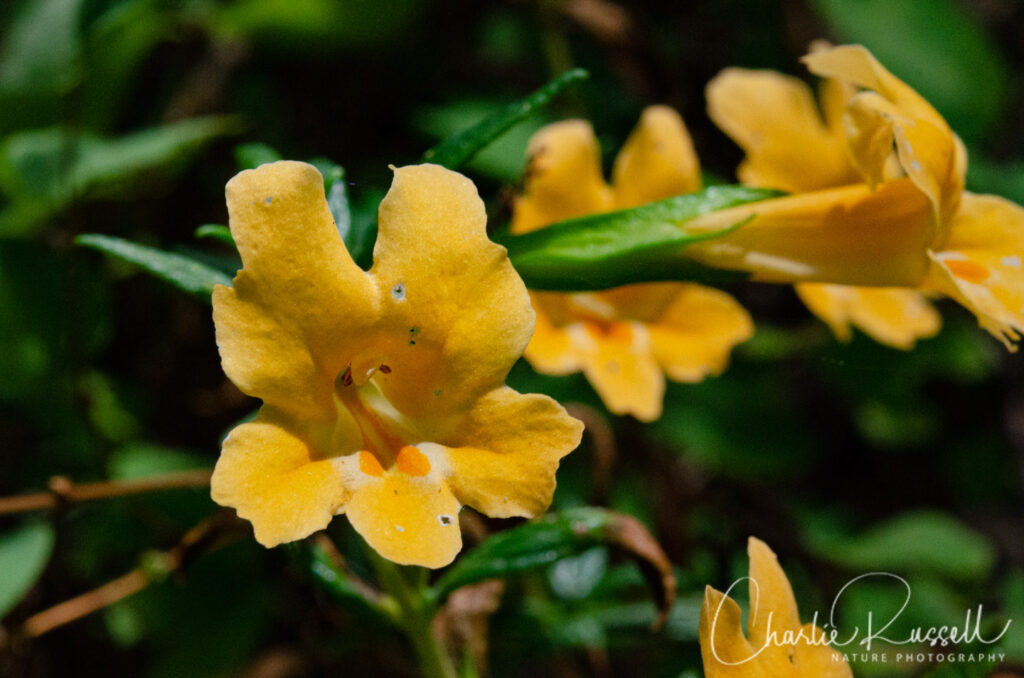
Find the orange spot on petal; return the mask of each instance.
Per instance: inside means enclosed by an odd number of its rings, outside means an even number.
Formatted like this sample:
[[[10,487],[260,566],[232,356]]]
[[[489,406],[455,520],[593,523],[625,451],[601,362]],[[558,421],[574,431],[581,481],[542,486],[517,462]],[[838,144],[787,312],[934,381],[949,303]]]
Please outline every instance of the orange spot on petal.
[[[990,273],[989,269],[984,266],[971,261],[959,260],[946,260],[944,263],[953,275],[966,281],[972,283],[980,283],[989,277]]]
[[[419,450],[415,447],[411,446],[405,446],[400,449],[397,457],[396,464],[397,469],[406,474],[414,476],[424,476],[428,474],[431,468],[428,458]]]
[[[384,469],[375,455],[368,451],[363,450],[359,452],[359,466],[361,471],[367,475],[379,477],[384,475]]]
[[[633,338],[633,332],[631,326],[627,323],[612,323],[607,330],[607,336],[611,339],[623,342],[630,342]]]

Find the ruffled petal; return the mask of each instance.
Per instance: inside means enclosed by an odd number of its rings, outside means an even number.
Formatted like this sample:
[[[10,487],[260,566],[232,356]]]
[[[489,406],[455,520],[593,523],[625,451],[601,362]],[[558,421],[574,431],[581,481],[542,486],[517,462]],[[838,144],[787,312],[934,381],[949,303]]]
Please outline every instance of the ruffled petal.
[[[710,375],[720,374],[727,367],[732,347],[752,337],[754,326],[749,313],[729,294],[720,290],[696,284],[681,284],[672,302],[660,317],[647,325],[654,357],[672,380],[695,384]]]
[[[387,559],[400,564],[439,568],[450,564],[460,550],[462,543],[458,519],[459,505],[447,483],[436,472],[420,476],[396,471],[372,475],[364,473],[362,480],[343,509],[354,528],[374,550]]]
[[[281,161],[237,174],[226,188],[231,230],[244,264],[231,289],[217,286],[213,296],[215,332],[225,373],[241,390],[281,409],[318,417],[331,416],[334,410],[330,395],[333,380],[377,317],[377,292],[363,271],[352,261],[335,227],[325,199],[322,177],[314,167],[304,163]]]
[[[255,422],[239,425],[226,438],[211,480],[211,497],[219,504],[235,508],[240,517],[252,521],[257,541],[267,547],[303,538],[325,527],[338,510],[343,507],[350,493],[343,477],[330,459],[321,459],[304,438],[296,433],[286,418],[264,406]]]
[[[528,149],[529,158],[523,195],[516,199],[511,227],[512,233],[525,233],[558,221],[582,215],[609,211],[614,205],[613,192],[601,176],[600,149],[590,123],[580,120],[569,120],[545,126],[531,138]]]
[[[1001,340],[1013,351],[1024,332],[1024,224],[1024,208],[997,196],[972,194],[964,192],[960,209],[951,222],[948,238],[941,248],[929,252],[933,265],[924,288],[946,293],[977,315],[981,326]]]
[[[894,142],[900,163],[906,173],[932,201],[940,224],[955,211],[966,173],[966,149],[941,116],[926,100],[884,68],[863,46],[847,45],[809,54],[802,59],[811,71],[821,76],[835,78],[869,90],[854,97],[849,107],[846,122],[852,160],[871,184],[877,183],[882,176],[884,165]]]
[[[455,496],[462,502],[492,517],[535,517],[549,506],[556,484],[555,475],[560,459],[578,446],[583,430],[582,423],[568,415],[563,407],[549,397],[535,394],[523,395],[506,386],[482,398],[446,441],[450,448],[448,454],[452,474],[450,480]]]
[[[799,79],[774,72],[727,68],[707,85],[708,114],[747,154],[736,173],[744,184],[777,188],[791,192],[813,190],[855,182],[857,177],[847,158],[845,142],[824,124],[809,87]],[[831,87],[841,96],[840,87]]]
[[[391,189],[379,208],[379,231],[371,275],[380,291],[382,319],[366,343],[367,353],[390,367],[388,373],[378,373],[376,380],[391,403],[407,416],[442,415],[470,405],[476,398],[500,385],[528,342],[535,321],[526,288],[508,260],[505,249],[487,239],[485,209],[470,179],[434,164],[397,168]]]
[[[614,188],[616,209],[630,207],[699,190],[701,186],[700,166],[691,138],[679,114],[668,106],[652,106],[644,109],[639,122],[620,151],[613,166],[612,181]]]
[[[857,285],[916,286],[921,282],[928,267],[926,252],[932,226],[931,204],[910,180],[903,179],[884,183],[873,193],[865,184],[798,194],[707,214],[685,223],[684,230],[694,233],[714,232],[741,222],[754,214],[753,219],[731,234],[687,246],[682,255],[713,267],[751,272],[755,280],[770,282],[826,282]]]
[[[857,327],[877,341],[891,347],[906,350],[911,349],[917,340],[934,336],[941,329],[941,316],[923,294],[915,290],[899,288],[858,287],[812,283],[795,285],[796,292],[808,308],[820,319],[828,324],[839,341],[849,341],[852,337],[852,327]]]

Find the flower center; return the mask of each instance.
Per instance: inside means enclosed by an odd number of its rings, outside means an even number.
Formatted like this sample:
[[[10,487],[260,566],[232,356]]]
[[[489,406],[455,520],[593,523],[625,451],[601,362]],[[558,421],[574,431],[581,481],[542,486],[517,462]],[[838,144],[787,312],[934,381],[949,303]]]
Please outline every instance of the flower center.
[[[354,370],[351,365],[341,372],[335,380],[335,393],[339,408],[339,427],[356,428],[361,439],[357,452],[359,469],[362,473],[372,476],[382,476],[390,469],[412,476],[426,476],[431,470],[430,460],[419,448],[408,443],[415,437],[403,421],[402,415],[394,408],[371,378],[377,370],[386,375],[392,370],[384,363],[368,369]],[[350,435],[343,446],[352,451],[355,442]]]

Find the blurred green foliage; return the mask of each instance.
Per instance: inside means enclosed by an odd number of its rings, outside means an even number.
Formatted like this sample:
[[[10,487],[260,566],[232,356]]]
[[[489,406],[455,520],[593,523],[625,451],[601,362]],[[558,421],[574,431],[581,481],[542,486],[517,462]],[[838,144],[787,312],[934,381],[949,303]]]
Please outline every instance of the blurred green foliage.
[[[548,121],[581,115],[593,121],[606,156],[618,149],[644,104],[666,102],[684,113],[707,174],[729,183],[741,153],[705,118],[701,88],[726,66],[775,67],[805,77],[796,61],[812,38],[861,42],[937,107],[971,147],[969,188],[1024,200],[1024,126],[1021,121],[1024,7],[1010,0],[969,3],[952,0],[677,3],[530,2],[446,3],[398,0],[15,0],[0,8],[0,494],[41,492],[54,474],[79,482],[132,479],[213,466],[223,433],[256,409],[221,374],[206,298],[213,283],[228,281],[239,264],[225,229],[224,182],[236,171],[285,157],[315,159],[340,233],[360,266],[371,264],[378,204],[389,182],[388,164],[414,162],[446,139],[460,139],[454,161],[477,182],[496,230],[507,222],[530,134]],[[989,635],[1016,619],[996,649],[1024,662],[1024,599],[1021,366],[958,309],[943,306],[946,327],[910,353],[887,349],[860,335],[841,345],[801,308],[790,290],[732,282],[728,288],[756,315],[758,333],[736,351],[728,372],[699,384],[669,384],[663,419],[651,426],[608,415],[582,376],[542,377],[520,361],[508,380],[518,390],[546,392],[592,418],[583,447],[563,461],[551,518],[525,526],[478,519],[458,564],[432,581],[439,602],[464,584],[497,575],[507,578],[498,609],[488,612],[490,675],[635,675],[676,677],[701,675],[696,624],[704,585],[723,589],[746,572],[745,537],[754,533],[774,547],[793,582],[806,620],[854,577],[877,568],[905,577],[914,592],[899,628],[961,622],[965,610],[984,603]],[[283,676],[412,674],[411,652],[381,606],[367,605],[362,584],[379,584],[357,537],[342,520],[327,531],[339,554],[312,543],[268,552],[254,543],[246,526],[227,527],[142,592],[37,639],[0,644],[0,675],[39,677],[77,675],[195,676],[254,675],[270,664]],[[0,531],[0,607],[6,639],[31,615],[156,560],[217,509],[203,489],[185,489],[62,506],[48,515],[4,516]],[[648,630],[658,611],[638,564],[593,529],[575,529],[590,504],[637,517],[657,539],[674,565],[678,597],[660,634]],[[898,609],[906,592],[893,581],[874,580],[848,590],[841,614],[844,625]],[[509,107],[569,65],[591,73],[526,118]],[[991,668],[858,663],[856,675],[981,676]],[[191,287],[195,299],[137,272],[140,267]],[[487,119],[501,135],[473,138]],[[75,242],[121,255],[103,259]]]

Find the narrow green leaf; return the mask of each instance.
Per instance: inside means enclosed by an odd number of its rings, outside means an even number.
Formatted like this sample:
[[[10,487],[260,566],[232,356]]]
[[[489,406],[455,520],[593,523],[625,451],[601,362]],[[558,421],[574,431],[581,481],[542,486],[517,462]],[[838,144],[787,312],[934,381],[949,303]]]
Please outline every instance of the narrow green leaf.
[[[48,523],[29,523],[0,537],[0,615],[0,619],[13,608],[31,588],[42,573],[51,555],[54,543],[54,531]]]
[[[706,282],[724,282],[746,279],[746,273],[714,270],[678,257],[679,252],[692,243],[724,235],[729,229],[710,234],[688,235],[680,226],[683,222],[705,213],[779,196],[777,191],[736,186],[714,186],[697,193],[675,197],[634,208],[568,220],[524,235],[506,237],[499,241],[508,248],[510,259],[528,287],[535,289],[560,290],[588,290],[603,289],[631,283],[661,280],[698,280]]]
[[[848,536],[819,529],[809,529],[805,535],[809,548],[823,557],[858,572],[877,570],[908,574],[931,574],[959,581],[980,581],[986,577],[995,563],[996,551],[988,540],[946,514],[928,511],[907,513],[875,526],[858,535]]]
[[[204,224],[196,229],[194,236],[199,239],[211,239],[234,247],[235,243],[228,227],[220,224]]]
[[[453,169],[457,169],[470,160],[483,148],[510,128],[530,115],[537,109],[544,106],[571,84],[589,77],[587,71],[580,69],[573,69],[562,74],[525,98],[510,104],[503,109],[489,116],[474,126],[430,149],[423,156],[423,161],[434,163]]]
[[[256,142],[237,145],[234,150],[235,159],[239,170],[253,169],[263,164],[279,161],[283,158],[280,153],[272,147],[264,143]]]
[[[138,265],[144,270],[186,292],[210,302],[212,292],[215,285],[220,284],[231,286],[231,280],[227,275],[213,268],[187,257],[118,238],[99,234],[85,234],[75,238],[76,243]]]

